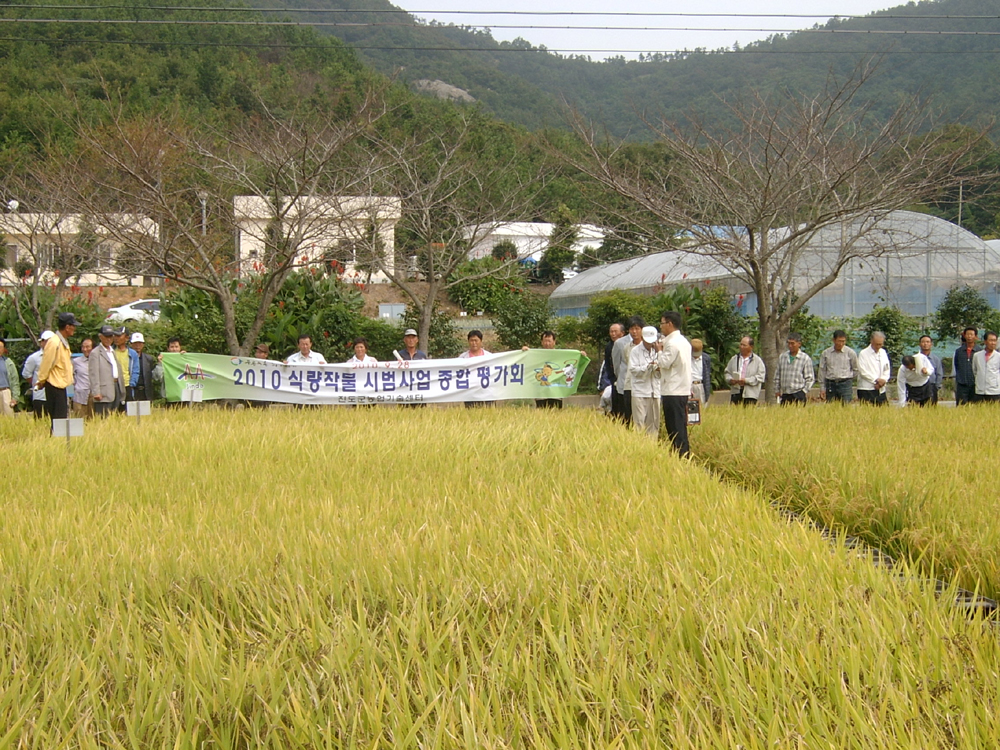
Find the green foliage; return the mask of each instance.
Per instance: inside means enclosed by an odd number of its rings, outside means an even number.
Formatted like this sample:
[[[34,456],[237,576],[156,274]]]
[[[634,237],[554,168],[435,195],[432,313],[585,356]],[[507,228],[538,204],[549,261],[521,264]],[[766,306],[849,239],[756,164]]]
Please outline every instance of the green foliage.
[[[517,246],[512,240],[502,240],[492,247],[491,257],[502,262],[516,260],[518,253]]]
[[[557,284],[563,282],[563,269],[571,267],[575,259],[575,252],[573,248],[577,238],[577,234],[572,213],[565,205],[560,205],[557,211],[556,220],[547,247],[543,252],[536,271],[537,278],[544,283]]]
[[[181,286],[167,292],[161,302],[161,319],[169,322],[169,336],[179,337],[185,351],[214,354],[230,354],[224,335],[224,317],[217,298],[208,292],[185,286]]]
[[[506,349],[510,350],[526,346],[537,347],[540,341],[541,333],[550,327],[551,313],[547,297],[528,292],[520,292],[508,303],[491,315],[499,342]]]
[[[968,327],[997,330],[996,326],[1000,325],[1000,312],[993,308],[982,294],[968,285],[956,285],[949,289],[936,311],[932,323],[939,341],[951,341],[961,338],[962,331]]]
[[[919,319],[907,315],[895,306],[876,306],[873,310],[859,320],[860,329],[855,335],[856,348],[860,350],[868,346],[871,334],[880,330],[886,335],[885,348],[894,367],[899,365],[903,356],[916,350],[922,330]]]
[[[430,358],[448,358],[456,356],[465,350],[465,344],[459,336],[452,317],[445,312],[435,309],[432,313],[429,337],[430,341],[426,346],[426,352]],[[419,328],[419,313],[411,304],[404,315],[402,328]]]
[[[581,271],[595,266],[640,256],[645,254],[645,250],[641,245],[617,238],[611,238],[606,240],[594,251],[582,251],[577,260],[577,266]]]
[[[30,341],[8,343],[13,357],[23,359],[36,348],[31,338],[39,336],[51,313],[53,321],[59,312],[72,312],[81,323],[69,342],[74,351],[79,351],[79,346],[84,338],[93,337],[105,319],[105,313],[97,303],[93,291],[84,292],[75,288],[62,292],[57,301],[56,290],[51,286],[40,285],[36,288],[27,283],[8,289],[0,290],[0,335],[6,338],[26,338]],[[29,322],[29,329],[22,324],[21,317]]]
[[[592,298],[582,325],[584,336],[590,346],[601,347],[608,339],[608,332],[611,325],[617,323],[625,326],[630,317],[640,315],[646,318],[649,314],[648,298],[622,290],[615,290],[596,295]]]
[[[395,361],[393,350],[398,350],[402,345],[402,327],[384,320],[362,317],[355,323],[356,336],[364,336],[368,341],[368,353],[380,361]],[[334,350],[325,356],[329,362],[345,361],[350,358],[352,352],[344,350],[342,358],[339,352]]]
[[[501,261],[491,257],[464,262],[456,270],[448,291],[450,299],[467,311],[482,311],[490,316],[510,304],[526,289],[524,277],[515,265],[506,265]]]
[[[349,358],[350,340],[362,334],[360,327],[365,319],[362,314],[363,300],[358,289],[341,281],[336,275],[321,273],[313,269],[291,273],[274,299],[259,338],[270,345],[273,358],[282,359],[296,349],[298,336],[305,333],[311,336],[316,350],[320,352],[330,361],[338,361],[341,353],[349,352],[343,359]]]
[[[608,337],[608,329],[612,323],[626,324],[629,317],[636,315],[642,316],[647,324],[658,326],[663,312],[676,311],[682,316],[682,332],[689,338],[700,338],[713,361],[713,384],[723,385],[723,373],[726,363],[738,348],[739,339],[748,333],[748,321],[737,312],[729,292],[721,285],[701,287],[680,286],[652,297],[645,297],[620,290],[597,295],[592,299],[586,318],[581,327],[596,351],[601,350]]]

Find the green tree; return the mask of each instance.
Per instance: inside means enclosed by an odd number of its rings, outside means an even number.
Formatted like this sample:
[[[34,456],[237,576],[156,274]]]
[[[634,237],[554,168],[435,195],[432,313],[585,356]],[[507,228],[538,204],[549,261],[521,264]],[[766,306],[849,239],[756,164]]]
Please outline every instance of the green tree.
[[[997,325],[998,313],[980,292],[968,285],[957,285],[950,288],[936,310],[933,320],[933,325],[939,341],[947,341],[962,337],[961,333],[966,327],[992,328]]]
[[[551,313],[547,298],[532,292],[518,292],[509,302],[496,311],[492,317],[495,327],[495,331],[502,346],[506,349],[517,349],[523,346],[537,347],[542,333],[551,327]]]
[[[499,261],[504,262],[516,260],[518,255],[518,250],[516,244],[510,240],[502,240],[493,247],[491,253],[492,258]]]
[[[899,365],[904,355],[916,351],[921,330],[920,321],[916,318],[903,313],[897,306],[876,306],[872,311],[860,319],[860,326],[855,343],[859,349],[868,346],[871,334],[879,330],[885,334],[885,348],[892,362],[894,368]]]
[[[557,210],[554,225],[547,247],[543,252],[536,273],[538,278],[542,281],[549,284],[557,284],[563,282],[563,269],[572,265],[575,259],[574,245],[577,238],[577,232],[573,216],[568,208],[563,204]]]

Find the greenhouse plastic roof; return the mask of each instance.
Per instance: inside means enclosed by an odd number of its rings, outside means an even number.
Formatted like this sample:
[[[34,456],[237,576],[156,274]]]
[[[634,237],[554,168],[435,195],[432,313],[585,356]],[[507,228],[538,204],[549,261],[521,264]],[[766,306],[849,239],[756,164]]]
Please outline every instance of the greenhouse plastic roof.
[[[854,260],[843,269],[839,278],[809,303],[814,313],[824,315],[862,315],[880,302],[896,304],[911,314],[928,315],[949,287],[957,283],[969,283],[996,296],[1000,273],[1000,252],[977,236],[943,219],[915,212],[897,211],[879,223],[857,243],[876,247],[884,253],[881,257]],[[749,293],[749,286],[716,260],[677,249],[591,268],[564,282],[551,295],[552,303],[561,314],[579,314],[597,293],[620,289],[646,294],[683,284],[724,281],[733,293]],[[852,226],[833,225],[818,232],[808,245],[800,265],[796,285],[803,288],[835,260],[843,236],[852,237]],[[784,234],[788,230],[780,229],[774,235]]]

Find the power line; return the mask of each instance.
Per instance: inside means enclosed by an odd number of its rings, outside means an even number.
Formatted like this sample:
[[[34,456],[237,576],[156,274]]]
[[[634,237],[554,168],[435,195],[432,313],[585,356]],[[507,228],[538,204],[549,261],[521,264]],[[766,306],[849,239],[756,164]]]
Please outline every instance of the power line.
[[[743,48],[735,50],[669,50],[631,49],[553,48],[497,47],[485,48],[372,45],[345,45],[345,49],[369,51],[475,52],[479,53],[562,54],[643,54],[700,56],[717,55],[807,55],[858,54],[867,50],[771,50]],[[0,37],[0,42],[27,42],[54,45],[76,44],[87,45],[127,45],[159,47],[204,47],[270,49],[330,49],[330,43],[320,44],[265,42],[257,43],[238,41],[233,42],[109,40],[74,38],[54,39],[50,38]],[[884,51],[885,55],[929,55],[1000,54],[1000,49],[983,50],[941,50],[919,51],[914,50]]]
[[[487,28],[499,29],[540,30],[641,31],[703,32],[732,33],[746,32],[759,33],[791,33],[813,35],[927,36],[1000,36],[1000,30],[923,30],[885,29],[771,28],[632,26],[492,25]],[[117,25],[180,26],[248,26],[260,28],[276,27],[281,28],[327,27],[342,28],[370,28],[393,27],[428,29],[432,27],[417,23],[365,22],[338,22],[246,20],[144,19],[110,19],[6,18],[0,17],[0,23],[18,24]]]
[[[175,6],[89,5],[4,4],[2,8],[21,9],[92,10],[121,10],[132,12],[152,10],[222,12],[269,12],[337,14],[341,13],[433,15],[518,16],[586,16],[619,17],[758,18],[840,19],[897,20],[1000,20],[1000,15],[928,14],[889,14],[871,15],[830,13],[826,14],[750,13],[633,12],[613,11],[556,11],[534,10],[427,10],[375,9],[269,7],[259,8],[215,6]]]

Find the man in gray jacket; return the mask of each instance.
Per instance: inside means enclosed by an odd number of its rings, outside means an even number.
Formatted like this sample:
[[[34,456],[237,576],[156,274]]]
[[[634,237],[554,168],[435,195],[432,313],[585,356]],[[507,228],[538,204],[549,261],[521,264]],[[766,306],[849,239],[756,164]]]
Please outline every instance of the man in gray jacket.
[[[614,390],[622,400],[621,404],[622,410],[621,419],[629,426],[632,420],[631,393],[631,379],[628,368],[629,358],[632,348],[642,343],[642,329],[646,324],[641,316],[634,316],[628,320],[628,334],[615,341],[612,352],[612,358],[617,379]]]
[[[114,354],[114,330],[106,324],[99,331],[100,344],[93,349],[88,360],[90,390],[96,416],[104,417],[113,412],[123,402],[125,393],[124,376]]]
[[[763,385],[765,381],[766,372],[763,360],[753,352],[753,338],[746,336],[741,339],[739,353],[734,356],[727,365],[725,372],[725,381],[731,385],[731,403],[747,406],[756,405]]]

